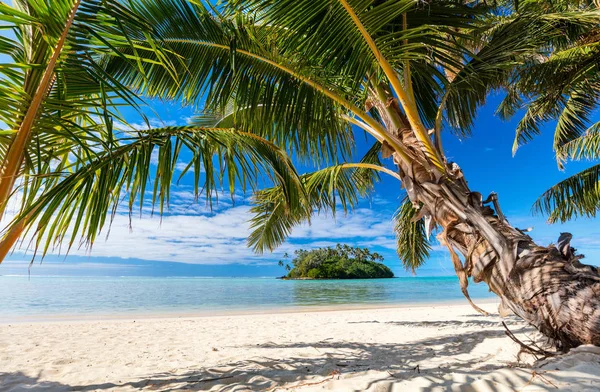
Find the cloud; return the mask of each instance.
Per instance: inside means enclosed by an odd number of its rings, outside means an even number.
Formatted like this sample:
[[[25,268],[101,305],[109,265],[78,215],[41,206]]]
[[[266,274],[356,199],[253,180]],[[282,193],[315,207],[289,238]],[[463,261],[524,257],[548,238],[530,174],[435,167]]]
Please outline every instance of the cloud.
[[[147,200],[143,216],[135,214],[130,221],[126,206],[122,206],[113,221],[109,238],[105,240],[108,228],[99,236],[91,251],[84,248],[71,250],[70,254],[81,256],[178,262],[193,264],[242,264],[273,263],[280,259],[284,252],[293,253],[295,249],[333,246],[337,243],[346,243],[370,248],[386,256],[386,261],[394,261],[396,245],[392,219],[394,204],[387,208],[359,208],[346,215],[339,213],[336,218],[326,214],[318,215],[312,218],[311,224],[305,224],[295,228],[288,241],[272,254],[258,255],[248,248],[246,240],[250,232],[249,220],[252,216],[249,204],[249,195],[238,192],[231,199],[228,194],[220,194],[218,203],[213,204],[212,212],[208,206],[206,197],[201,194],[197,200],[190,185],[172,187],[170,207],[162,218],[156,214],[152,216]],[[527,222],[537,227],[531,234],[539,244],[546,245],[557,238],[561,231],[587,234],[574,237],[573,244],[593,262],[600,254],[600,242],[593,222],[572,222],[568,224],[551,226],[543,224],[543,219],[517,216],[509,218],[513,224]],[[436,242],[434,236],[432,259],[442,257],[448,250]],[[19,210],[16,205],[8,211]],[[49,253],[55,255],[60,253],[56,250]]]
[[[44,261],[43,264],[45,270],[62,270],[66,268],[73,270],[82,270],[87,271],[91,269],[104,270],[113,270],[117,271],[128,270],[133,270],[138,268],[138,266],[128,264],[118,263],[83,262],[68,262]],[[3,265],[8,268],[13,267],[20,267],[27,268],[31,264],[31,260],[12,260],[8,259],[3,261]]]
[[[109,237],[105,240],[107,229],[101,234],[91,250],[83,248],[70,250],[70,255],[180,262],[194,264],[217,264],[271,262],[278,260],[284,252],[292,253],[295,249],[332,246],[339,242],[345,242],[364,246],[395,249],[394,237],[392,230],[391,215],[377,213],[368,209],[358,209],[346,216],[341,214],[335,219],[329,215],[320,215],[313,218],[311,225],[306,224],[298,227],[293,231],[289,241],[273,254],[258,255],[248,248],[246,239],[250,233],[250,207],[241,195],[236,195],[236,199],[242,200],[241,206],[230,203],[218,210],[209,213],[204,204],[194,202],[192,193],[185,190],[179,190],[173,193],[176,200],[168,215],[161,217],[146,212],[141,218],[134,217],[130,220],[127,214],[120,213],[116,215],[111,227]],[[57,249],[49,254],[59,254]]]
[[[178,125],[177,121],[171,120],[166,121],[156,118],[152,118],[148,120],[148,123],[144,122],[145,123],[131,123],[127,125],[121,123],[118,125],[124,129],[128,129],[132,128],[138,130],[148,130],[154,128],[158,128],[174,126]]]
[[[359,208],[346,216],[339,214],[335,219],[329,215],[320,215],[312,219],[312,225],[304,225],[295,229],[290,238],[293,239],[313,239],[311,238],[326,239],[363,238],[375,238],[384,235],[389,235],[393,234],[392,229],[391,215],[382,215],[372,210],[364,208]]]
[[[182,161],[177,161],[175,168],[176,171],[183,172],[188,166],[190,164]],[[193,166],[189,169],[192,170],[193,170]],[[203,172],[202,169],[201,172]]]
[[[106,226],[91,249],[77,248],[78,240],[70,251],[70,255],[81,256],[178,262],[194,264],[229,264],[233,263],[252,264],[277,261],[284,252],[292,253],[295,249],[333,246],[339,242],[390,250],[396,249],[391,219],[396,204],[378,196],[364,203],[369,206],[377,205],[377,211],[370,208],[360,208],[347,215],[339,213],[336,219],[329,215],[314,216],[311,223],[295,228],[288,242],[280,247],[275,254],[256,255],[247,245],[247,238],[250,233],[250,218],[249,194],[238,192],[231,196],[219,193],[219,200],[210,209],[205,195],[194,196],[189,180],[187,185],[172,186],[170,206],[163,216],[152,215],[151,197],[152,185],[148,187],[144,204],[144,213],[140,218],[135,205],[133,216],[130,221],[125,191],[123,194],[125,201],[118,209],[110,228]],[[8,222],[19,212],[20,193],[12,199],[4,220]],[[155,127],[169,125],[176,125],[174,121],[163,122],[152,118],[149,125]],[[154,149],[150,162],[156,165],[158,149]],[[183,161],[177,161],[176,170],[181,171],[187,164]],[[147,124],[131,124],[135,129],[148,129]],[[48,255],[60,255],[60,249],[49,250]],[[26,249],[16,249],[16,255],[23,254]],[[31,238],[26,238],[22,243],[29,246]],[[64,243],[68,244],[70,238],[66,237]]]

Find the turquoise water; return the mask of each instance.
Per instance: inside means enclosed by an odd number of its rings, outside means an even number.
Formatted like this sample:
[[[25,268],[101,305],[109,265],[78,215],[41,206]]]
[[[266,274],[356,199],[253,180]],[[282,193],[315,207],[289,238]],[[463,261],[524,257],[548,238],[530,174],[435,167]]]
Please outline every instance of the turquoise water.
[[[204,278],[110,277],[40,277],[0,276],[0,319],[8,320],[18,317],[28,317],[72,315],[163,313],[185,313],[223,311],[254,311],[311,306],[394,304],[407,304],[463,300],[457,279],[453,277],[420,277],[368,280],[304,281],[287,281],[270,278]],[[493,297],[483,284],[471,284],[470,293],[473,298],[484,298]]]

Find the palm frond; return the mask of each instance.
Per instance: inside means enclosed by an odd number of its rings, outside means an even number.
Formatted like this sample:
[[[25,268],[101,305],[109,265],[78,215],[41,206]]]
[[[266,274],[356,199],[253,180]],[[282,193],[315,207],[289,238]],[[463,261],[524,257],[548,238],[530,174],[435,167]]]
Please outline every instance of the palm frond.
[[[405,268],[414,272],[426,262],[432,249],[428,239],[426,226],[424,218],[414,219],[418,212],[410,200],[405,199],[400,207],[394,216],[394,229],[397,239],[397,252],[400,259]]]
[[[590,116],[595,107],[599,93],[596,59],[600,50],[600,44],[595,36],[597,22],[600,18],[599,12],[585,9],[573,19],[574,13],[554,14],[543,15],[553,29],[556,25],[561,34],[553,34],[549,43],[551,48],[540,51],[539,55],[518,69],[512,87],[512,91],[503,104],[503,109],[508,115],[512,115],[526,102],[527,110],[517,129],[513,150],[533,139],[540,131],[541,125],[552,120],[558,120],[554,140],[554,145],[560,165],[563,159],[559,153],[561,146],[580,136],[587,128]],[[561,24],[568,20],[566,25]]]
[[[145,50],[160,58],[162,50],[155,42],[153,28],[119,1],[105,0],[78,1],[74,0],[58,0],[51,3],[22,0],[16,0],[13,8],[2,4],[0,15],[9,24],[4,26],[15,34],[2,37],[0,53],[11,57],[13,61],[0,67],[0,77],[4,81],[0,87],[0,121],[6,127],[0,140],[5,178],[1,185],[0,205],[4,206],[16,178],[22,178],[26,193],[37,194],[32,176],[45,176],[52,179],[52,168],[58,166],[64,168],[73,165],[76,159],[88,160],[99,149],[107,148],[113,138],[113,122],[122,120],[117,109],[125,104],[138,109],[141,101],[136,94],[104,70],[99,63],[99,58],[109,56],[121,57],[139,71],[143,70],[138,63],[146,59],[123,55],[125,48],[136,50],[128,37],[143,34],[149,46]],[[170,68],[170,61],[165,59],[153,61],[154,66]]]
[[[575,88],[571,91],[568,100],[559,116],[554,136],[554,147],[560,164],[566,157],[560,153],[566,144],[583,136],[586,130],[593,110],[600,95],[600,90],[595,89],[587,83],[582,83],[582,85]]]
[[[173,83],[173,77],[164,69],[145,62],[143,75],[120,58],[112,58],[107,62],[106,69],[125,84],[145,95],[164,99],[183,100],[184,104],[200,106],[203,113],[223,115],[229,113],[234,115],[236,127],[273,141],[302,158],[331,161],[339,155],[348,156],[353,142],[352,132],[347,122],[342,120],[340,114],[351,110],[360,111],[355,106],[354,95],[358,90],[349,90],[350,79],[328,80],[322,68],[306,62],[303,58],[288,55],[275,45],[279,31],[269,26],[256,24],[251,18],[244,16],[228,19],[213,9],[208,9],[198,2],[187,2],[179,0],[148,0],[138,10],[139,14],[156,28],[161,39],[179,61],[173,63],[180,83]]]
[[[557,152],[562,156],[575,160],[596,160],[600,155],[600,123],[595,123],[582,135],[560,146],[559,150]]]
[[[463,65],[455,65],[449,69],[456,75],[446,88],[448,94],[446,115],[449,125],[460,134],[468,134],[478,107],[484,103],[488,93],[493,90],[507,87],[510,91],[499,110],[508,115],[512,114],[523,104],[519,95],[523,93],[523,85],[528,84],[532,77],[531,70],[536,68],[531,66],[544,56],[549,44],[573,34],[568,30],[589,29],[598,17],[596,12],[568,13],[548,13],[532,12],[527,13],[502,15],[488,14],[482,17],[477,30],[473,31],[468,38],[464,39],[459,35],[456,45],[464,45],[467,58]],[[537,123],[549,119],[542,112],[542,102],[531,102],[529,112],[517,131],[517,145],[526,142],[538,132]],[[516,84],[520,85],[518,89],[510,87]]]
[[[378,171],[389,171],[380,164],[378,155],[382,144],[376,143],[367,153],[359,163],[353,164],[346,163],[332,166],[310,173],[301,176],[301,180],[307,196],[305,204],[295,208],[287,204],[283,196],[282,187],[274,187],[261,190],[255,194],[251,211],[254,215],[250,222],[252,231],[248,239],[248,243],[256,251],[261,253],[267,250],[271,250],[283,243],[290,234],[293,228],[305,222],[309,222],[312,215],[322,213],[330,213],[335,215],[340,206],[345,213],[357,206],[360,197],[368,196],[379,178]]]
[[[522,118],[517,125],[515,132],[515,136],[512,149],[513,154],[516,154],[519,147],[529,142],[541,133],[541,125],[545,122],[549,121],[553,118],[553,114],[557,116],[556,105],[555,101],[548,105],[546,97],[537,97],[527,105],[526,111]],[[555,111],[552,113],[547,113],[550,111]]]
[[[549,222],[564,222],[573,218],[581,216],[586,217],[595,217],[600,208],[600,165],[595,165],[564,180],[555,185],[540,196],[534,205],[534,211],[549,215]]]
[[[291,208],[297,208],[304,203],[304,192],[299,178],[287,154],[271,143],[253,134],[226,129],[187,127],[167,127],[140,133],[127,139],[123,139],[121,144],[98,154],[89,162],[73,168],[68,172],[54,174],[60,178],[55,185],[44,191],[23,209],[3,234],[9,235],[13,227],[19,227],[23,230],[33,229],[37,249],[41,247],[44,254],[51,248],[67,242],[69,250],[79,236],[85,246],[91,246],[104,226],[108,217],[114,217],[121,202],[127,199],[129,214],[138,204],[141,214],[148,192],[151,197],[151,207],[158,206],[160,215],[164,213],[169,201],[176,165],[182,150],[187,149],[193,154],[184,172],[193,171],[194,179],[194,193],[197,198],[202,190],[210,204],[214,195],[225,185],[233,196],[236,186],[255,188],[265,180],[271,180],[281,191],[281,199]],[[150,166],[156,158],[156,170]]]

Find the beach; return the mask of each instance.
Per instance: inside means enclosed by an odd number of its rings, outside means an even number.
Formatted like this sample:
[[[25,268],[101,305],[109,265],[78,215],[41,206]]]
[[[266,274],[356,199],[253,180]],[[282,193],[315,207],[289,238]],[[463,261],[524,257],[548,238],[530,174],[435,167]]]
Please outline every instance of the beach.
[[[0,352],[0,392],[61,391],[215,391],[524,392],[553,391],[600,392],[600,1],[570,1],[204,0],[11,0],[0,2]]]
[[[477,313],[469,305],[446,304],[397,307],[349,309],[327,309],[245,314],[144,316],[132,318],[111,317],[38,321],[19,320],[0,324],[0,391],[42,390],[57,391],[87,390],[110,391],[150,390],[155,391],[182,390],[238,391],[253,390],[418,391],[526,391],[553,390],[594,391],[600,389],[600,349],[585,345],[565,355],[534,364],[535,359],[526,353],[519,356],[519,345],[508,338],[496,312],[497,301],[486,300],[480,306],[494,314],[486,316]],[[506,325],[520,340],[537,339],[534,331],[516,318],[507,318]]]

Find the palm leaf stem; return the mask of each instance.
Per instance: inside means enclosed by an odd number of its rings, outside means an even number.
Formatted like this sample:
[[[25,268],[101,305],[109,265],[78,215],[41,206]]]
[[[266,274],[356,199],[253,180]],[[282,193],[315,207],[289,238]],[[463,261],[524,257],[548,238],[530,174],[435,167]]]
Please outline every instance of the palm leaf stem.
[[[386,103],[390,97],[389,95],[375,78],[371,78],[370,83],[374,94],[376,99],[383,103]],[[392,124],[395,129],[401,129],[409,126],[405,124],[399,116],[391,107],[391,106],[386,104],[384,106],[387,113]]]
[[[382,172],[387,174],[401,181],[402,179],[400,175],[398,173],[379,165],[366,163],[347,163],[339,165],[342,168],[360,168],[369,169]]]
[[[412,102],[413,104],[415,98],[412,81],[412,78],[410,66],[410,61],[407,59],[404,64],[404,84],[406,87],[408,95],[413,101]],[[407,18],[407,14],[403,12],[402,17],[403,29],[405,32],[408,28]],[[408,39],[404,39],[404,45],[408,47]]]
[[[260,55],[246,50],[236,48],[235,52],[258,60],[264,62],[285,72],[305,83],[320,92],[348,110],[367,124],[370,128],[363,128],[378,140],[385,141],[409,164],[414,160],[406,154],[406,149],[398,139],[389,133],[374,119],[365,112],[349,101],[338,94],[328,89],[315,81],[296,72],[284,65]],[[232,48],[226,45],[197,40],[164,38],[164,42],[181,43],[194,43],[201,45],[222,49],[231,52]]]
[[[443,150],[442,140],[441,135],[442,124],[443,118],[443,114],[448,96],[447,92],[442,98],[435,118],[434,127],[434,140],[435,146],[439,153],[442,154]]]
[[[54,77],[54,71],[58,60],[80,4],[82,0],[76,0],[72,8],[62,33],[58,41],[40,82],[23,119],[17,133],[6,154],[0,173],[0,217],[5,208],[19,170],[22,164],[24,158],[25,150],[41,105],[51,85]]]
[[[376,58],[383,71],[387,77],[405,112],[408,120],[418,140],[423,146],[434,164],[443,172],[445,171],[440,158],[436,150],[433,146],[423,124],[420,119],[414,99],[403,87],[395,70],[383,55],[351,6],[346,0],[339,0],[352,19]]]

